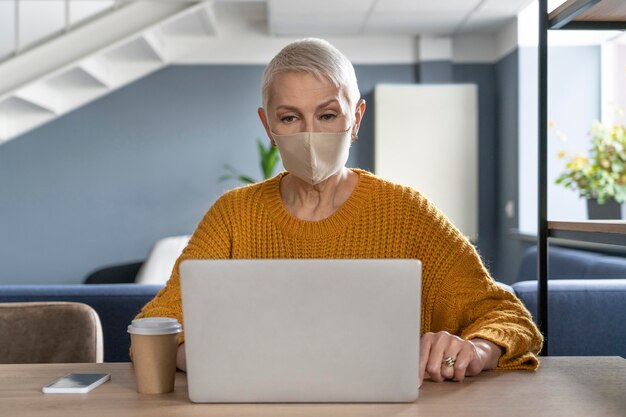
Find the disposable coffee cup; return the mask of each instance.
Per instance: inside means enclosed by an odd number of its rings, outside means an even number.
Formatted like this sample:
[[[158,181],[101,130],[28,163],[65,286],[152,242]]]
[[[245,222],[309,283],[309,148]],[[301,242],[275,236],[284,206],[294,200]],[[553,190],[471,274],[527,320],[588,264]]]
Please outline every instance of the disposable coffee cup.
[[[178,334],[182,331],[182,327],[176,319],[160,317],[136,319],[128,326],[128,332],[131,336],[131,345],[137,392],[147,394],[160,394],[174,391],[174,387],[176,367],[176,360],[178,345]]]

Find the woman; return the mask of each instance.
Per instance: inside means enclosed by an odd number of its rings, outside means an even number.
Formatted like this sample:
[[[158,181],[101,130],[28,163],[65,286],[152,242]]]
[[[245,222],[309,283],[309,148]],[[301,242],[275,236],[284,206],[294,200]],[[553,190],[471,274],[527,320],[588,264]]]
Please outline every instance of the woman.
[[[324,40],[306,39],[289,44],[275,56],[264,71],[262,86],[263,107],[258,109],[258,114],[272,144],[279,149],[286,172],[263,182],[229,191],[219,198],[203,218],[176,264],[166,287],[144,307],[138,317],[171,316],[183,322],[178,267],[184,259],[251,258],[414,258],[422,260],[422,329],[420,367],[420,384],[426,371],[434,381],[453,380],[460,381],[488,369],[534,369],[539,365],[535,354],[541,349],[542,339],[528,312],[517,298],[497,285],[487,272],[474,248],[434,205],[415,190],[383,180],[366,171],[345,168],[351,142],[355,142],[367,103],[360,97],[353,66],[344,55]],[[177,366],[185,370],[184,338],[181,334]]]

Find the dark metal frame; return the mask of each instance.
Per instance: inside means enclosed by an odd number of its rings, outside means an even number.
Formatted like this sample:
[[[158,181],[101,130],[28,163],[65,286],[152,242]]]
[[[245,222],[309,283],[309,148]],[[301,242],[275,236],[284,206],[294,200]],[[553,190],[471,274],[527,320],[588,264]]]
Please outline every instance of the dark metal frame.
[[[547,44],[548,19],[547,0],[539,0],[539,43],[538,47],[539,59],[539,75],[538,82],[539,92],[538,115],[538,188],[539,192],[538,199],[538,235],[537,239],[538,255],[538,298],[537,302],[538,310],[538,326],[544,337],[544,343],[541,354],[547,356],[549,340],[548,335],[548,252],[547,195],[547,88],[547,71],[548,67]]]
[[[626,235],[620,234],[615,234],[603,232],[586,232],[563,230],[549,230],[548,237],[562,239],[606,244],[624,246],[626,245]]]
[[[559,28],[559,30],[626,30],[626,22],[614,21],[592,22],[579,21],[571,22],[564,26]]]
[[[622,234],[602,232],[586,232],[558,229],[549,230],[547,218],[548,197],[547,192],[547,131],[548,97],[547,86],[548,64],[548,53],[547,37],[549,29],[609,29],[626,30],[626,21],[603,22],[599,21],[572,21],[578,16],[603,0],[577,0],[561,11],[549,21],[547,0],[539,0],[539,43],[538,48],[539,68],[539,78],[538,93],[539,97],[538,114],[538,198],[537,269],[538,291],[537,307],[539,328],[544,336],[544,343],[541,355],[548,355],[549,338],[548,333],[548,237],[556,238],[589,241],[620,245],[626,245],[626,235]]]

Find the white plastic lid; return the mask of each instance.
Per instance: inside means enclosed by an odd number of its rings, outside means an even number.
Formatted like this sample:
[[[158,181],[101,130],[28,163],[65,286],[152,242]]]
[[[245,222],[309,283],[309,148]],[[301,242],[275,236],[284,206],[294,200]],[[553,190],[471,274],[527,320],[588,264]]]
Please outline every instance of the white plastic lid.
[[[144,335],[163,335],[179,333],[182,331],[182,326],[175,318],[157,317],[153,317],[147,318],[134,319],[128,327],[128,333]]]

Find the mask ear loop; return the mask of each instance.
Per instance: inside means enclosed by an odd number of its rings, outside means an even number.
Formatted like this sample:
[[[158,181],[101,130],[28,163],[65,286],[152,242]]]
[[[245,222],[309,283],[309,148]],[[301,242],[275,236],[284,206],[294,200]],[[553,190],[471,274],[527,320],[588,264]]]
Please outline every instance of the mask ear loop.
[[[355,122],[355,127],[357,130],[357,131],[353,130],[352,133],[351,138],[352,136],[352,143],[354,143],[358,140],[358,126]],[[365,100],[361,99],[360,101],[364,101],[362,102],[365,103]]]
[[[271,144],[273,147],[277,147],[276,143],[273,137],[271,137],[270,140]],[[273,136],[274,134],[274,133],[270,128],[270,132],[271,132]]]
[[[358,140],[358,136],[357,129],[358,131],[358,126],[355,124],[352,128],[351,136],[352,142],[353,143],[354,143]]]

